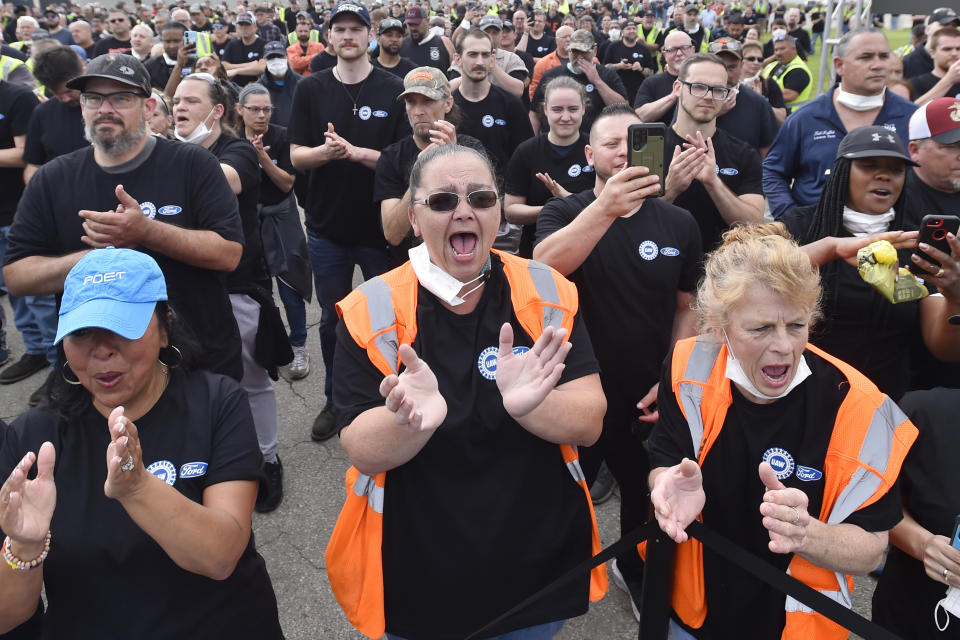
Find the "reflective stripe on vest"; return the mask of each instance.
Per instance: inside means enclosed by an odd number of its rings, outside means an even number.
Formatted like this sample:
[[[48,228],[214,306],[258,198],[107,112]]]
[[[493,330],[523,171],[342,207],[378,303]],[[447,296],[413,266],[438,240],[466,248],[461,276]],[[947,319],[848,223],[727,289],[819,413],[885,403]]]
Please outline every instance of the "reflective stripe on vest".
[[[658,37],[661,31],[659,25],[653,25],[649,33],[644,34],[644,40],[649,44],[655,44]],[[641,25],[639,28],[642,34],[643,30]]]
[[[786,65],[782,65],[776,61],[770,63],[761,73],[763,77],[771,79],[778,84],[783,92],[784,86],[783,82],[786,74],[795,69],[801,69],[806,72],[808,81],[805,87],[793,101],[787,102],[787,106],[794,107],[809,100],[813,87],[812,76],[805,62],[798,55]],[[774,74],[773,71],[782,66],[778,73]]]
[[[700,44],[700,52],[707,53],[709,49],[710,36],[711,32],[709,29],[703,28],[703,37]]]
[[[199,32],[197,35],[196,54],[198,59],[212,55],[213,50],[211,40],[209,33],[203,32]]]
[[[311,29],[309,35],[309,42],[320,43],[320,35],[319,31],[315,29]],[[288,41],[289,45],[293,45],[298,44],[299,41],[297,33],[295,31],[288,34]]]
[[[376,484],[373,477],[359,473],[352,489],[355,494],[359,497],[366,497],[368,504],[376,513],[383,514],[384,501],[385,495],[384,488]]]
[[[0,56],[0,76],[5,81],[7,80],[11,72],[18,67],[24,64],[24,62],[10,56]]]
[[[852,367],[811,345],[806,348],[840,370],[851,387],[839,408],[824,462],[824,492],[819,519],[829,524],[841,523],[855,511],[875,502],[895,483],[904,459],[918,432],[892,400],[883,394],[864,376]],[[698,463],[702,465],[713,443],[719,435],[732,399],[729,380],[725,377],[727,350],[723,344],[703,337],[677,341],[672,361],[673,390],[688,424]],[[703,581],[702,546],[695,540],[678,546],[673,597],[674,610],[691,626],[700,628],[707,613]],[[785,600],[786,621],[782,638],[788,640],[803,640],[814,637],[820,640],[839,640],[847,638],[848,631],[788,596]],[[852,607],[852,579],[847,575],[817,567],[796,554],[791,560],[787,573],[846,607]]]

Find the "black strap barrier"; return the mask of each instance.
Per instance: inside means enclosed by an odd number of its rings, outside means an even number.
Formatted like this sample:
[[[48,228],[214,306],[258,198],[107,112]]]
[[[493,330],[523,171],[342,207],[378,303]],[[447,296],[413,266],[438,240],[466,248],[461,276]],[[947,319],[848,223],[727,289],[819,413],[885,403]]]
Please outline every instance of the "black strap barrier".
[[[769,564],[696,520],[686,528],[687,533],[700,541],[731,563],[745,570],[755,577],[797,600],[840,625],[867,640],[903,640],[898,636]],[[647,538],[662,538],[657,522],[653,521],[633,530],[595,556],[585,560],[545,587],[465,638],[471,640],[515,614],[572,579],[580,576]],[[660,620],[650,624],[648,614],[652,613],[645,604],[641,609],[641,637],[666,638],[665,627],[663,634],[644,634],[644,629],[664,627]],[[648,547],[647,564],[660,561],[652,555],[664,553],[671,561],[675,544],[658,544]],[[644,590],[646,596],[648,581],[645,571]],[[658,591],[660,595],[671,592],[668,588]]]

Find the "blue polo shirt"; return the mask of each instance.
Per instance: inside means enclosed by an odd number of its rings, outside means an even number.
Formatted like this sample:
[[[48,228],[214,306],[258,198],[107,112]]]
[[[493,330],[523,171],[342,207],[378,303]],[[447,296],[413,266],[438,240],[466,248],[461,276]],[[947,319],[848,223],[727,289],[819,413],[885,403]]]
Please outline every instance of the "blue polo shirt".
[[[771,212],[776,219],[786,211],[795,207],[816,204],[827,177],[827,172],[833,167],[840,142],[847,132],[832,102],[832,90],[805,105],[787,118],[776,137],[763,163],[763,190],[769,202]],[[895,130],[904,142],[908,139],[908,121],[918,106],[897,95],[887,91],[885,101],[873,124]]]

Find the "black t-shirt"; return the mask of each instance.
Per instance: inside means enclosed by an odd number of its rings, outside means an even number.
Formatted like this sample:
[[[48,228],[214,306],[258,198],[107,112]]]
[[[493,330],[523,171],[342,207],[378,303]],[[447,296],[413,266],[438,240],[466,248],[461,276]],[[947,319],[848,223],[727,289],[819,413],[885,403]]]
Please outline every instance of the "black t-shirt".
[[[131,43],[129,39],[125,40],[120,40],[112,36],[108,36],[99,40],[96,44],[94,52],[95,57],[108,53],[120,53],[131,54]]]
[[[377,163],[373,188],[373,201],[379,205],[386,199],[401,199],[408,188],[411,170],[419,155],[420,151],[411,134],[383,149]],[[391,267],[396,267],[408,260],[408,250],[415,244],[412,228],[400,245],[388,246]],[[477,138],[461,133],[457,133],[457,144],[485,152],[483,144]]]
[[[917,44],[912,52],[903,57],[904,79],[910,79],[932,71],[934,67],[934,63],[931,56],[926,49],[926,40]]]
[[[763,89],[763,95],[768,101],[771,107],[776,108],[786,108],[786,104],[783,98],[782,90],[778,84],[771,79],[761,78],[761,85]],[[741,91],[744,89],[741,86]]]
[[[717,127],[734,137],[740,139],[754,149],[758,149],[770,146],[778,131],[778,124],[770,104],[766,99],[749,88],[740,86],[736,98],[736,104],[731,110],[717,118]]]
[[[144,62],[144,66],[150,75],[151,81],[151,86],[162,91],[164,90],[173,70],[175,66],[167,63],[164,55],[160,55],[151,58]]]
[[[211,47],[212,49],[222,61],[226,50],[227,45],[232,41],[227,39],[220,43],[216,42],[214,38],[211,38]]]
[[[773,566],[786,571],[793,554],[775,554],[768,549],[769,535],[763,524],[759,508],[766,490],[757,472],[759,463],[776,452],[794,462],[788,475],[779,476],[785,486],[802,490],[809,498],[808,512],[815,518],[820,515],[825,481],[823,477],[825,455],[835,427],[836,414],[849,388],[841,372],[811,351],[803,351],[812,374],[785,397],[770,404],[756,404],[746,399],[731,382],[732,401],[720,432],[701,465],[706,501],[702,514],[703,523]],[[741,638],[779,638],[785,621],[784,595],[705,547],[703,559],[707,614],[703,627],[693,634],[701,639],[730,638],[732,633]],[[658,398],[659,419],[649,439],[651,468],[674,466],[685,457],[697,460],[688,424],[671,389],[671,359],[665,360]],[[899,485],[895,485],[880,500],[850,515],[843,523],[858,525],[867,531],[887,531],[901,520]],[[817,471],[812,480],[801,480],[793,471],[801,466]]]
[[[116,637],[118,628],[132,638],[153,639],[193,636],[206,638],[251,637],[278,640],[282,638],[275,596],[263,559],[256,550],[252,534],[232,576],[220,582],[179,568],[158,543],[139,527],[118,502],[104,496],[105,454],[110,441],[105,418],[90,405],[80,417],[62,420],[52,408],[32,409],[12,423],[0,455],[3,477],[7,477],[27,451],[37,451],[44,441],[52,442],[56,450],[55,478],[58,499],[50,527],[55,541],[42,568],[48,605],[43,624],[43,639]],[[145,465],[189,500],[201,504],[204,489],[223,482],[258,480],[261,457],[246,395],[236,382],[225,377],[204,372],[186,373],[172,368],[169,385],[155,406],[136,422]],[[117,607],[118,594],[122,594],[127,606]]]
[[[666,71],[663,71],[652,76],[644,81],[635,95],[633,105],[635,109],[649,103],[654,102],[672,93],[674,83],[678,77]],[[665,113],[658,121],[668,126],[672,122],[674,109],[668,109]]]
[[[257,207],[260,195],[260,177],[261,171],[255,150],[247,140],[222,133],[209,149],[218,159],[220,163],[232,167],[239,175],[242,191],[236,197],[244,235],[244,248],[240,263],[234,271],[227,275],[226,284],[229,292],[242,292],[255,284],[270,290],[270,280],[263,257],[263,250],[260,238],[260,222]]]
[[[453,93],[454,101],[459,107],[463,115],[459,130],[479,140],[484,146],[494,163],[499,178],[502,174],[510,157],[521,142],[533,136],[528,114],[519,98],[499,87],[490,84],[488,95],[483,100],[476,102],[466,100],[457,88]]]
[[[30,119],[23,157],[24,161],[31,164],[42,165],[57,157],[82,148],[88,147],[90,143],[84,138],[84,123],[79,105],[72,106],[64,104],[58,99],[48,99],[35,108]]]
[[[399,53],[402,57],[410,60],[417,66],[431,66],[439,69],[442,73],[446,74],[451,64],[450,55],[440,37],[434,36],[415,43],[409,35],[403,39]]]
[[[812,23],[811,30],[812,33],[823,33],[824,31],[825,23],[823,19],[825,14],[820,10],[816,9],[810,13],[809,17]],[[819,22],[815,22],[816,20],[820,20]]]
[[[250,45],[245,45],[241,39],[232,40],[226,45],[222,61],[234,64],[242,64],[250,62],[254,62],[262,58],[265,45],[265,41],[259,37]],[[243,75],[237,74],[231,79],[239,86],[243,86],[257,80],[258,75]]]
[[[798,28],[788,32],[788,35],[794,38],[796,42],[798,53],[809,55],[812,50],[810,34],[800,26]],[[805,55],[801,56],[806,59]]]
[[[57,256],[90,248],[81,241],[83,220],[77,214],[78,210],[107,211],[117,207],[115,188],[118,183],[139,203],[147,216],[182,228],[214,231],[227,240],[243,243],[244,238],[235,197],[215,156],[198,146],[156,138],[155,147],[147,160],[130,172],[108,173],[95,162],[92,146],[53,160],[35,174],[26,188],[8,237],[6,264],[34,255]],[[239,337],[224,283],[225,274],[193,266],[138,246],[157,261],[164,274],[171,303],[196,335],[204,349],[203,368],[239,379],[242,375]]]
[[[408,72],[418,67],[411,60],[401,57],[398,63],[392,67],[386,67],[382,65],[377,57],[372,57],[371,62],[374,66],[393,74],[402,80]]]
[[[582,133],[588,133],[594,121],[606,105],[604,100],[597,89],[588,79],[585,74],[575,74],[564,64],[550,69],[544,73],[531,101],[530,111],[541,113],[540,105],[544,102],[544,89],[554,77],[571,77],[583,86],[587,92],[588,102],[583,117],[580,129]],[[600,77],[613,91],[623,97],[623,102],[628,102],[624,85],[617,72],[602,65],[595,65]],[[546,130],[543,126],[540,130]]]
[[[542,58],[556,49],[556,41],[554,37],[546,33],[539,39],[535,39],[532,34],[528,33],[525,51],[535,58]]]
[[[267,130],[263,135],[262,143],[264,147],[269,147],[267,154],[276,166],[290,174],[295,174],[296,170],[292,166],[289,153],[289,142],[287,138],[287,131],[285,127],[269,124]],[[271,205],[279,203],[289,196],[290,191],[284,192],[271,180],[261,166],[260,179],[260,192],[259,203],[265,205]],[[241,132],[245,139],[245,127]]]
[[[904,508],[923,527],[935,535],[952,537],[955,514],[960,513],[960,495],[955,478],[956,462],[960,454],[960,440],[956,436],[956,408],[960,399],[960,391],[940,388],[935,390],[907,393],[899,405],[920,431],[904,462],[900,477]],[[945,585],[928,577],[922,563],[892,544],[882,573],[873,595],[872,619],[902,638],[943,638],[949,640],[960,638],[960,630],[953,619],[947,631],[941,632],[934,626],[932,613],[936,605],[946,594]],[[940,612],[939,619],[942,623],[947,614]]]
[[[334,77],[331,69],[307,76],[297,85],[288,133],[289,143],[311,147],[323,145],[328,123],[332,123],[337,133],[357,147],[379,150],[411,133],[403,104],[396,99],[403,90],[403,83],[395,75],[374,67],[364,81],[346,86]],[[310,171],[309,193],[305,204],[306,226],[310,233],[327,238],[344,246],[361,246],[383,248],[386,244],[380,224],[379,206],[371,199],[375,172],[358,163],[343,159],[333,161]],[[354,102],[356,98],[357,112],[353,114]]]
[[[715,153],[718,174],[723,184],[737,196],[748,194],[762,194],[762,165],[757,151],[741,140],[728,134],[722,129],[717,129],[712,139]],[[694,180],[687,189],[676,198],[674,204],[691,212],[699,224],[704,252],[709,252],[715,248],[723,231],[729,226],[724,220],[708,192],[701,182]],[[673,158],[674,147],[682,145],[684,141],[672,127],[668,127],[665,142],[664,159]],[[665,162],[665,179],[669,172],[668,162]]]
[[[592,553],[590,519],[582,488],[574,482],[561,457],[558,445],[542,440],[520,426],[506,413],[494,377],[499,331],[504,321],[513,324],[515,345],[529,347],[534,343],[520,326],[512,310],[509,288],[499,258],[493,255],[491,277],[477,295],[482,296],[475,311],[460,316],[444,308],[431,293],[419,286],[416,316],[418,331],[412,348],[431,366],[447,404],[447,417],[420,452],[408,462],[387,472],[383,517],[382,554],[387,632],[409,638],[440,640],[466,636],[567,571]],[[378,389],[383,377],[340,322],[335,359],[334,399],[341,428],[366,410],[385,405]],[[586,613],[589,578],[584,574],[491,631],[499,633]],[[566,367],[558,385],[598,372],[587,333],[578,316],[574,321]]]
[[[0,149],[10,149],[14,147],[14,138],[18,136],[26,136],[31,115],[38,104],[37,98],[29,89],[10,82],[0,82]],[[17,204],[24,189],[23,176],[23,169],[19,167],[0,168],[0,226],[8,226],[12,221]]]
[[[610,42],[601,60],[604,64],[617,63],[625,60],[630,63],[640,62],[643,67],[656,72],[657,66],[656,59],[642,41],[638,40],[632,47],[627,45],[622,41]],[[644,76],[641,71],[627,70],[616,70],[626,89],[625,97],[635,96],[640,86],[644,81]]]
[[[588,142],[588,136],[582,133],[575,144],[565,147],[558,147],[549,142],[547,133],[543,133],[520,144],[510,159],[504,175],[504,190],[507,194],[524,197],[528,206],[542,206],[552,197],[551,193],[535,175],[539,172],[545,172],[559,184],[572,194],[592,188],[595,182],[595,173],[592,166],[586,162],[584,148]],[[531,257],[536,233],[536,223],[523,226],[518,256]]]
[[[577,284],[583,313],[602,371],[601,375],[608,400],[608,417],[616,410],[626,421],[636,416],[636,404],[659,379],[661,364],[670,347],[678,291],[693,292],[700,274],[701,249],[699,232],[692,216],[686,211],[654,197],[646,201],[636,214],[614,221],[580,267],[569,276]],[[569,224],[597,198],[590,189],[562,199],[552,199],[545,204],[538,218],[537,235],[538,242]]]
[[[310,72],[313,73],[335,67],[337,62],[337,56],[332,52],[332,48],[328,47],[321,52],[312,56],[310,60]]]
[[[932,71],[918,76],[908,79],[914,91],[914,95],[918,97],[923,96],[932,89],[942,78],[935,76]],[[941,95],[935,97],[949,97],[954,98],[960,95],[960,82],[953,85]]]

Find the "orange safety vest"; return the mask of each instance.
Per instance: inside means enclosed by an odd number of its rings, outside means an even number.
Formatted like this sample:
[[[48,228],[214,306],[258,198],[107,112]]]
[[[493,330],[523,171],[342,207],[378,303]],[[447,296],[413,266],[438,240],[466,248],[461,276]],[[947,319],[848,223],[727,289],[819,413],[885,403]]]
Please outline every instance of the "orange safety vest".
[[[824,492],[819,519],[829,524],[841,523],[854,512],[873,503],[886,494],[896,481],[903,461],[919,432],[894,402],[856,369],[808,343],[806,348],[839,369],[851,386],[839,409],[824,461]],[[700,466],[719,435],[732,399],[729,380],[725,377],[727,347],[704,336],[678,341],[672,357],[672,390],[688,423]],[[703,568],[702,545],[699,540],[691,539],[677,546],[671,606],[683,622],[693,628],[701,628],[707,614]],[[842,640],[848,638],[848,630],[787,595],[785,604],[786,621],[781,640]],[[854,584],[851,576],[816,566],[795,554],[787,570],[788,574],[849,608]],[[640,553],[645,555],[645,543],[640,544]]]
[[[384,596],[381,552],[386,471],[370,477],[351,466],[346,473],[346,499],[325,552],[327,570],[333,592],[352,625],[369,638],[380,638],[385,632]],[[366,351],[371,362],[386,376],[400,371],[399,345],[413,343],[417,333],[416,317],[418,280],[408,261],[394,270],[365,282],[337,304],[337,310],[355,342]],[[494,250],[500,258],[511,290],[511,301],[517,320],[532,339],[538,338],[545,327],[566,328],[569,336],[578,306],[576,286],[548,266]],[[576,482],[582,487],[589,509],[592,527],[592,551],[595,556],[602,548],[589,490],[579,463],[577,449],[570,445],[559,445],[563,461]],[[592,569],[589,596],[591,601],[599,601],[605,594],[608,587],[605,564]]]

